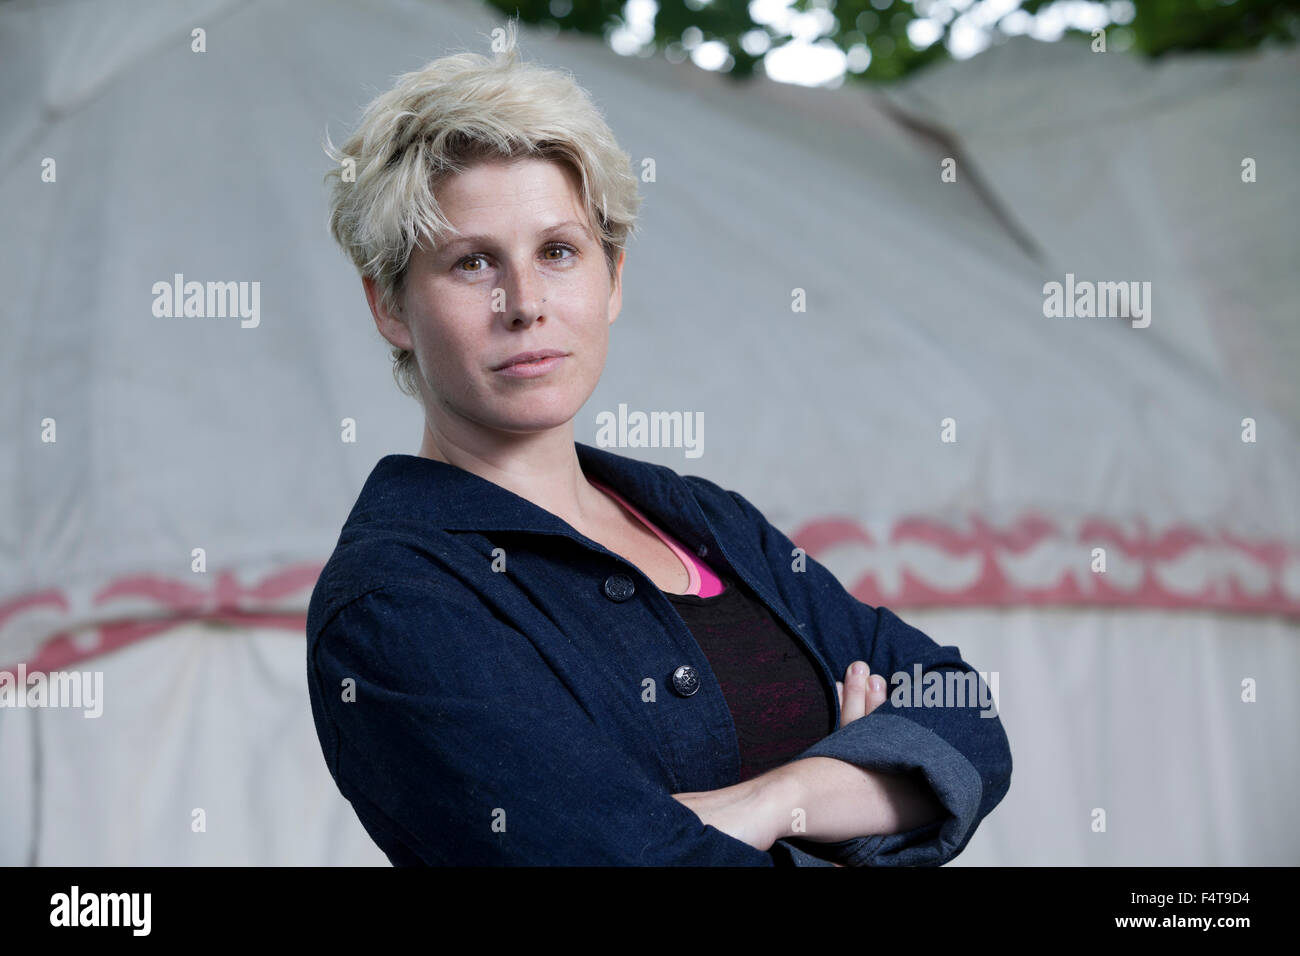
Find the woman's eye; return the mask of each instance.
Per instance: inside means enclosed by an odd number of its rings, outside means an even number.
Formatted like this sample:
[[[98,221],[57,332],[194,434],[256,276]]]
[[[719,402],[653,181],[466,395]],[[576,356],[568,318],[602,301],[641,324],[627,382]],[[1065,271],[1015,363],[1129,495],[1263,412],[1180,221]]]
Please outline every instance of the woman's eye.
[[[558,243],[547,247],[544,251],[547,261],[557,262],[562,261],[577,254],[577,250],[568,244]],[[466,268],[472,263],[478,260],[484,260],[485,256],[481,254],[475,254],[462,259],[456,266],[468,273],[482,272],[484,268]],[[566,251],[570,252],[570,256],[550,257],[550,253],[562,253]]]

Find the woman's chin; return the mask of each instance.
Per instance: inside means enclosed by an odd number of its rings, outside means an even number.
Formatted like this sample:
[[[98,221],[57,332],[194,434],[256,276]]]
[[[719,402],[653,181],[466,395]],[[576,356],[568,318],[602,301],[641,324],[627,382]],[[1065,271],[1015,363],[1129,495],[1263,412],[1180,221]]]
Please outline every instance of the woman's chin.
[[[579,409],[552,411],[530,409],[526,414],[506,415],[496,416],[492,422],[495,427],[502,431],[520,434],[538,433],[565,426],[572,422]]]
[[[495,399],[483,420],[492,421],[495,426],[504,430],[534,432],[562,426],[572,421],[578,414],[589,397],[590,393],[579,396],[571,393],[561,394],[549,391],[537,390],[531,393]]]

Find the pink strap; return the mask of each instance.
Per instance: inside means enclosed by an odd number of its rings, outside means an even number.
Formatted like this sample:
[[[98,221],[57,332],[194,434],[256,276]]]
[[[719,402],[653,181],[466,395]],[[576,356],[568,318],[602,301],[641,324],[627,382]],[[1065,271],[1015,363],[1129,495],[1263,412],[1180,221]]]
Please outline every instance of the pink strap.
[[[688,593],[702,597],[710,597],[719,594],[724,590],[720,578],[706,565],[685,549],[673,538],[648,519],[625,499],[612,489],[588,476],[588,481],[610,495],[660,538],[680,558],[688,573]]]

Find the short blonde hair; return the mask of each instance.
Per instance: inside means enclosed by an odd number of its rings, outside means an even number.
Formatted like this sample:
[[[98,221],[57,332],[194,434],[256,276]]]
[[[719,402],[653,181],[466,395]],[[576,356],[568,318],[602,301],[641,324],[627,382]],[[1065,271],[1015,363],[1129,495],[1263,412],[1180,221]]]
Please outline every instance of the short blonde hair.
[[[559,161],[575,171],[582,184],[582,199],[613,278],[620,253],[633,232],[640,201],[629,155],[622,151],[596,106],[570,73],[533,66],[519,59],[515,20],[508,20],[496,58],[465,52],[436,59],[419,70],[398,76],[395,86],[369,103],[354,134],[338,149],[325,137],[324,150],[339,165],[324,177],[333,180],[329,221],[330,232],[364,276],[375,279],[384,306],[393,309],[402,291],[411,254],[416,242],[426,238],[433,248],[458,233],[439,208],[433,192],[441,181],[483,160],[531,157]],[[393,347],[393,374],[402,391],[419,399],[413,353]]]

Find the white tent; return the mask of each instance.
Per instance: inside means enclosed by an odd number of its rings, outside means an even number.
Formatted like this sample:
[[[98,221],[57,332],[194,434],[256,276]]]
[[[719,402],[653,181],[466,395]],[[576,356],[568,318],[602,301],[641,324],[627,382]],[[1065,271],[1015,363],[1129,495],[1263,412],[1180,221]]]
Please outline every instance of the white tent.
[[[596,40],[523,33],[526,57],[571,70],[594,95],[633,160],[655,159],[605,375],[577,422],[578,440],[594,444],[600,411],[702,411],[707,426],[701,458],[672,447],[623,450],[741,491],[867,602],[886,605],[999,680],[999,707],[1016,762],[1010,791],[955,864],[1296,864],[1300,833],[1287,814],[1300,794],[1300,757],[1286,741],[1300,725],[1300,701],[1278,678],[1300,671],[1300,404],[1295,287],[1298,141],[1293,109],[1296,52],[1168,59],[1156,67],[1073,43],[1014,42],[884,92],[732,83],[687,64],[617,56]],[[302,627],[311,586],[375,460],[419,447],[420,409],[395,389],[355,273],[325,231],[325,123],[336,142],[390,77],[460,48],[486,52],[494,13],[474,3],[211,2],[17,3],[0,4],[0,188],[4,349],[0,354],[0,667],[102,673],[101,717],[70,708],[0,708],[0,766],[32,768],[0,782],[0,864],[386,864],[327,775],[308,708]],[[1045,282],[1150,282],[1150,323],[1044,315]],[[260,283],[258,319],[156,317],[153,288],[174,278]],[[356,421],[356,442],[340,441],[342,420]]]

